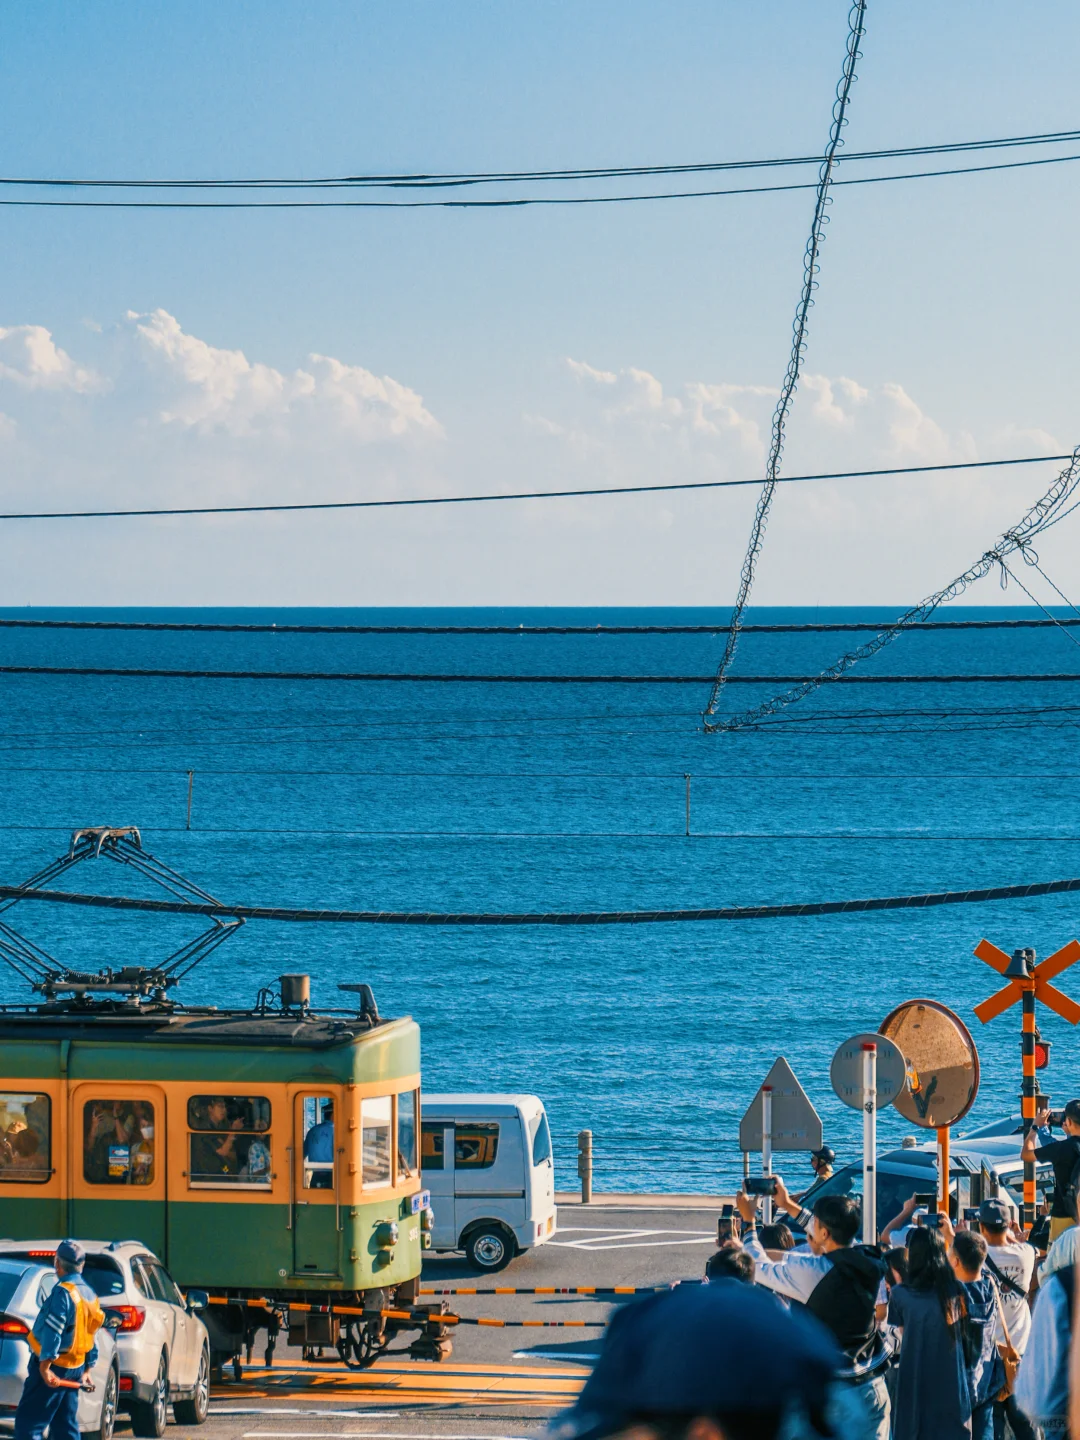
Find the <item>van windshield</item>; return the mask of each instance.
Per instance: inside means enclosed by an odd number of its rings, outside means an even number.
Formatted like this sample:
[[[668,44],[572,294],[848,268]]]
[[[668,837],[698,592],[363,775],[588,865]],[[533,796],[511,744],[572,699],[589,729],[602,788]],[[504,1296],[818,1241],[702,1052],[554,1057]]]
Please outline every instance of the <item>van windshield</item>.
[[[536,1166],[552,1159],[552,1143],[546,1113],[542,1111],[538,1117],[534,1117],[529,1123],[529,1129],[532,1140],[532,1164]]]

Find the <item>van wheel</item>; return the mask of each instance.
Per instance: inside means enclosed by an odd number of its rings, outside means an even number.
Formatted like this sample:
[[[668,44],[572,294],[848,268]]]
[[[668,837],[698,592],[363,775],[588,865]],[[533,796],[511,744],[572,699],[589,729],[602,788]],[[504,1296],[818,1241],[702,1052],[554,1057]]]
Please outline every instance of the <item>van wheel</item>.
[[[177,1423],[184,1425],[201,1425],[207,1420],[209,1406],[210,1374],[210,1362],[208,1350],[204,1349],[201,1356],[194,1394],[190,1400],[174,1401],[174,1416]]]
[[[167,1422],[168,1394],[169,1386],[167,1359],[164,1352],[160,1359],[152,1400],[145,1403],[133,1403],[130,1408],[130,1420],[133,1434],[138,1437],[146,1437],[146,1440],[159,1440],[165,1434]]]
[[[516,1242],[506,1229],[494,1222],[481,1227],[471,1233],[465,1243],[466,1258],[472,1266],[487,1272],[495,1272],[504,1269],[516,1255]]]

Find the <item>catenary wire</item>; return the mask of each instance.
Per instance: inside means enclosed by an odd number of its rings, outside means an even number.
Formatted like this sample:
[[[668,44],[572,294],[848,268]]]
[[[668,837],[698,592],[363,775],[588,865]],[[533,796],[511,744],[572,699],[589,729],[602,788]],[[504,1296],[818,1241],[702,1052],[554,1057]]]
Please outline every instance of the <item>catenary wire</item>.
[[[818,190],[817,182],[809,182],[716,189],[615,195],[507,197],[486,199],[364,200],[215,200],[203,201],[150,199],[83,200],[24,198],[0,198],[0,208],[64,208],[191,211],[366,209],[385,210],[412,210],[432,208],[458,210],[521,209],[531,207],[583,207],[716,198]],[[1080,153],[1026,160],[893,174],[834,179],[829,187],[869,185],[1022,169],[1080,161]]]
[[[0,521],[70,519],[160,517],[172,516],[370,509],[591,497],[613,495],[736,488],[766,484],[768,479],[753,479],[662,483],[630,486],[577,488],[564,490],[361,500],[224,506],[158,507],[64,511],[0,513]],[[840,472],[823,472],[796,476],[778,477],[777,483],[794,483],[995,468],[1069,460],[1070,455],[1040,455],[997,460]]]
[[[51,178],[8,176],[0,177],[0,186],[31,187],[139,189],[244,189],[362,187],[389,188],[501,184],[694,174],[821,164],[821,155],[650,165],[586,167],[517,171],[425,172],[340,175],[306,178],[293,177],[127,179],[56,177]],[[1080,129],[965,141],[897,147],[846,153],[846,163],[1068,143],[1080,140]]]
[[[213,904],[76,893],[0,885],[0,899],[25,900],[92,908],[151,913],[193,915],[300,923],[338,923],[407,926],[579,926],[753,920],[863,913],[882,910],[907,909],[1030,898],[1080,891],[1080,877],[1059,880],[942,892],[860,899],[710,908],[559,912],[480,912],[368,911],[342,909]]]
[[[726,640],[703,716],[706,725],[718,709],[727,676],[737,652],[742,618],[750,596],[782,460],[788,415],[796,392],[806,348],[809,312],[814,302],[821,246],[824,242],[829,193],[846,117],[865,20],[865,0],[856,0],[849,11],[845,59],[832,114],[829,138],[820,170],[814,210],[804,254],[802,286],[793,324],[792,341],[786,370],[772,419],[765,483],[758,496]]]

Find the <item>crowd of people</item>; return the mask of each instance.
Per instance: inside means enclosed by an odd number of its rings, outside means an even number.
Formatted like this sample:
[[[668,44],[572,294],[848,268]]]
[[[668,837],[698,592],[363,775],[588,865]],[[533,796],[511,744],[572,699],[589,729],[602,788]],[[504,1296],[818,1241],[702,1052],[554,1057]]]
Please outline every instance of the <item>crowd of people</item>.
[[[828,1192],[796,1198],[776,1176],[771,1204],[792,1222],[760,1223],[761,1196],[742,1192],[735,1199],[740,1223],[725,1221],[720,1245],[707,1262],[704,1285],[682,1285],[618,1312],[610,1325],[602,1354],[576,1405],[552,1427],[551,1440],[804,1440],[821,1435],[852,1440],[1041,1440],[1070,1435],[1080,1440],[1080,1325],[1073,1338],[1073,1272],[1080,1245],[1080,1099],[1056,1117],[1042,1111],[1023,1142],[1023,1157],[1051,1164],[1056,1178],[1045,1223],[1024,1234],[1016,1205],[1004,1190],[959,1219],[913,1196],[885,1226],[875,1244],[860,1243],[861,1207],[858,1196]],[[1052,1117],[1064,1136],[1055,1140],[1046,1126]]]

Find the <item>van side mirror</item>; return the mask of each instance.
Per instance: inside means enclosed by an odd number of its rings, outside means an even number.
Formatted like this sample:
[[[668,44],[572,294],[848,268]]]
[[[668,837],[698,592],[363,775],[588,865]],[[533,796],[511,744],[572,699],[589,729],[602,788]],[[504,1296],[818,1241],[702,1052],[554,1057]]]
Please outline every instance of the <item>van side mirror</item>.
[[[196,1313],[207,1310],[209,1303],[209,1297],[205,1291],[194,1289],[186,1291],[186,1307],[189,1313]]]

